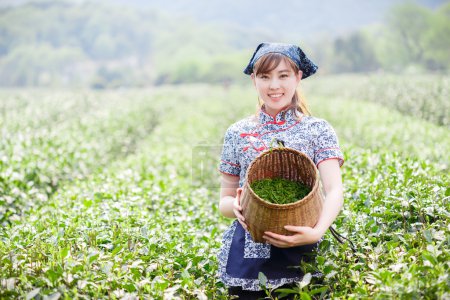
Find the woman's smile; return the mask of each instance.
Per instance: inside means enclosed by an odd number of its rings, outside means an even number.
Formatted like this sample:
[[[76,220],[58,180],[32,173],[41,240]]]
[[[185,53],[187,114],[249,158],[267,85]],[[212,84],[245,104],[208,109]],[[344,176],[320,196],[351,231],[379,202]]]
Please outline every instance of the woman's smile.
[[[279,102],[284,94],[282,93],[277,93],[275,94],[269,94],[269,96],[272,100],[277,102],[278,100]]]

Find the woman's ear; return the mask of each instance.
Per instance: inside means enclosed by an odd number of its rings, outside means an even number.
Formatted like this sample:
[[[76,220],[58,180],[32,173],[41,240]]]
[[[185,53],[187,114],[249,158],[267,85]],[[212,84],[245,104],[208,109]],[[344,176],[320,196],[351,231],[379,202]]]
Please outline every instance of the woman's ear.
[[[303,73],[301,70],[299,70],[296,76],[297,78],[297,83],[299,83],[301,81]]]
[[[254,72],[253,74],[252,72],[250,76],[252,80],[255,87],[256,87],[255,76]]]

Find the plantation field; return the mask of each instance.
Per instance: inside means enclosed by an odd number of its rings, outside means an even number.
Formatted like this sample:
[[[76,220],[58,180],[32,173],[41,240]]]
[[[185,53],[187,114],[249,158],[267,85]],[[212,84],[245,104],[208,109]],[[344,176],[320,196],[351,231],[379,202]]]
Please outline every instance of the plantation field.
[[[197,85],[156,87],[148,90],[89,91],[0,90],[1,139],[0,149],[0,299],[20,298],[35,299],[227,299],[226,290],[217,277],[217,254],[223,232],[232,220],[221,217],[218,211],[219,193],[219,174],[217,169],[223,135],[230,124],[256,111],[256,94],[250,84],[246,87]],[[360,298],[381,299],[450,299],[450,266],[449,181],[450,143],[448,99],[449,78],[424,77],[414,82],[405,77],[392,77],[384,87],[377,77],[341,77],[308,79],[304,84],[304,91],[313,115],[328,120],[336,130],[346,160],[342,169],[345,194],[344,208],[335,223],[337,230],[352,240],[358,250],[354,254],[347,244],[341,245],[328,233],[321,245],[314,265],[301,265],[307,273],[319,270],[324,276],[301,283],[295,292],[299,299]]]

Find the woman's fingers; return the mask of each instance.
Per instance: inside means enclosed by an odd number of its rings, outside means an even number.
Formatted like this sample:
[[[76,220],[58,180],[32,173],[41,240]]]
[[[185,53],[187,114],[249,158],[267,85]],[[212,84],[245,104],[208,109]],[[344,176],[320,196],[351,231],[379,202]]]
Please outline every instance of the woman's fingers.
[[[294,238],[293,236],[289,236],[277,234],[272,232],[266,231],[264,234],[263,238],[265,239],[271,244],[275,246],[284,248],[287,247],[291,247],[295,246],[294,242]]]
[[[238,220],[242,227],[246,230],[248,229],[247,225],[242,221],[239,219]]]
[[[242,209],[243,208],[239,205],[239,201],[238,197],[236,197],[233,204],[233,211],[238,218],[243,217],[241,213]]]
[[[240,211],[242,211],[242,207],[240,205],[240,197],[242,192],[242,188],[238,188],[237,190],[237,194],[233,203],[233,206],[234,210],[237,210],[241,216]],[[236,212],[235,213],[236,215]]]
[[[280,248],[285,248],[290,247],[290,244],[284,241],[279,240],[271,237],[266,234],[263,237],[268,243]]]
[[[245,218],[244,217],[239,210],[235,209],[233,209],[233,211],[235,215],[239,220],[244,221],[245,221]]]
[[[247,225],[245,223],[245,219],[243,215],[241,214],[239,210],[234,209],[233,211],[239,222],[245,230],[246,228],[247,230]]]
[[[288,237],[287,236],[278,234],[271,232],[267,231],[263,233],[266,235],[264,236],[268,236],[275,239],[280,240],[284,240]]]
[[[305,231],[305,227],[303,226],[297,226],[289,225],[285,225],[284,228],[289,231],[299,233],[303,233]],[[306,229],[308,229],[307,227]]]
[[[242,188],[238,188],[237,191],[237,192],[234,203],[233,203],[235,208],[239,210],[242,210],[242,207],[240,205],[240,197],[242,193]]]
[[[238,188],[237,190],[237,194],[233,203],[233,211],[240,224],[241,224],[243,228],[247,230],[248,228],[246,224],[245,223],[245,219],[243,215],[241,214],[242,208],[240,205],[240,197],[242,193],[242,188]]]

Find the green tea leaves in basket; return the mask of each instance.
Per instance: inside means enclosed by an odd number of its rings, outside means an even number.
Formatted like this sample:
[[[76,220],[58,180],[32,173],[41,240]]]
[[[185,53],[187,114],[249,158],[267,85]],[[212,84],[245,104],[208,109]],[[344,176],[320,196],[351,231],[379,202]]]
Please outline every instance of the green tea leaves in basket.
[[[289,180],[281,178],[263,178],[265,179],[256,180],[250,184],[251,188],[255,193],[257,195],[264,200],[276,204],[286,204],[293,203],[303,198],[311,192],[311,188],[299,182]]]

